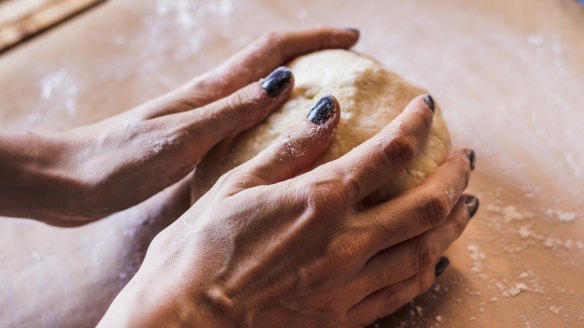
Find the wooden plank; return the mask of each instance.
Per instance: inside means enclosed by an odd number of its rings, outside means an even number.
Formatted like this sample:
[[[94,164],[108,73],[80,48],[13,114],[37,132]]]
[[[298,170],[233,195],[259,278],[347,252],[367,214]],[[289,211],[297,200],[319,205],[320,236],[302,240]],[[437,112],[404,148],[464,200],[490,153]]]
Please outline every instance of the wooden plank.
[[[0,2],[0,53],[4,52],[22,42],[29,39],[90,8],[107,0],[13,0]]]

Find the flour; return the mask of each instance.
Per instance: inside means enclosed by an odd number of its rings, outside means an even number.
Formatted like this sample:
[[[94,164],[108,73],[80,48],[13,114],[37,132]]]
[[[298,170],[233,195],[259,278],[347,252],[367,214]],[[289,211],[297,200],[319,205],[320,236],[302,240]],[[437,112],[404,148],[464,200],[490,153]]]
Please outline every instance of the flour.
[[[41,99],[37,109],[31,112],[23,124],[23,128],[28,129],[32,129],[43,121],[46,116],[62,111],[72,119],[77,115],[77,97],[80,92],[80,86],[71,72],[64,68],[60,68],[44,75],[39,81],[38,86]]]
[[[561,309],[561,307],[552,305],[550,305],[548,309],[549,309],[549,311],[557,315],[560,313]]]
[[[564,223],[569,223],[573,222],[576,218],[576,212],[566,212],[561,210],[555,209],[548,209],[550,208],[546,209],[545,213],[547,217],[558,221]]]
[[[522,283],[517,283],[508,289],[503,291],[502,294],[505,297],[514,297],[520,294],[525,291],[529,290],[528,286],[524,283],[520,282]]]
[[[482,251],[479,245],[474,243],[471,243],[466,246],[468,253],[472,260],[472,266],[470,270],[470,271],[474,273],[478,273],[482,271],[483,267],[483,263],[486,258],[487,258],[486,254]]]

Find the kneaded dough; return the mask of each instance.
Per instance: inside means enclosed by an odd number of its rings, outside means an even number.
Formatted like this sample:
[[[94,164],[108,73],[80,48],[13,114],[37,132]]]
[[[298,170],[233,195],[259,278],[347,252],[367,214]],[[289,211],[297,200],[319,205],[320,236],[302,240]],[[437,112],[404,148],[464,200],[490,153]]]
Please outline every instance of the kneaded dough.
[[[225,141],[215,147],[197,167],[194,175],[191,198],[193,203],[211,188],[220,176],[226,172],[252,158],[293,125],[305,117],[312,105],[322,97],[331,94],[337,98],[341,107],[341,118],[334,140],[327,151],[315,166],[338,158],[374,135],[394,119],[415,96],[425,94],[425,90],[411,84],[376,61],[364,55],[345,50],[326,50],[299,57],[288,65],[294,74],[296,84],[291,98],[260,125],[230,140]],[[440,110],[437,106],[428,141],[411,165],[392,182],[368,198],[368,202],[380,202],[400,192],[421,184],[425,177],[444,161],[451,147],[450,137]]]

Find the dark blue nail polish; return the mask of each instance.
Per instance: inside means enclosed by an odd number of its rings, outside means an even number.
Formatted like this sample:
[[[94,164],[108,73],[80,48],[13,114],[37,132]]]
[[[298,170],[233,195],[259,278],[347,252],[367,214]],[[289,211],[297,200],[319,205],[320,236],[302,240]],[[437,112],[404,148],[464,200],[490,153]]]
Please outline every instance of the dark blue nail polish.
[[[464,151],[469,161],[469,163],[472,171],[473,170],[475,169],[476,161],[476,156],[474,151],[470,149],[465,149]]]
[[[465,199],[464,203],[467,209],[470,218],[471,218],[475,215],[478,210],[480,203],[478,199],[474,196],[470,195]]]
[[[262,82],[261,86],[270,97],[275,97],[279,95],[288,85],[290,81],[292,76],[292,72],[286,67],[280,67],[275,70]]]
[[[448,258],[446,257],[441,257],[435,266],[435,277],[436,277],[440,276],[449,265],[450,263]]]
[[[328,95],[329,96],[322,97],[312,108],[309,112],[306,118],[314,123],[320,125],[326,122],[329,118],[333,116],[335,104],[332,96]]]
[[[430,95],[428,94],[424,96],[423,99],[424,102],[432,112],[435,112],[435,103],[433,97]]]
[[[346,27],[348,28],[344,28],[344,30],[350,32],[354,33],[358,35],[360,34],[360,31],[358,29],[350,27]]]

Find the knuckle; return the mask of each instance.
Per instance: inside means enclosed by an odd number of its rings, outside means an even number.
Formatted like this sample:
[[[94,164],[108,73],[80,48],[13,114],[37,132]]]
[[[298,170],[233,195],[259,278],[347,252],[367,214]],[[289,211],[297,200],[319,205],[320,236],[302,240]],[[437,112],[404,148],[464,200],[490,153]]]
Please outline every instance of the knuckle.
[[[261,107],[261,97],[259,97],[259,93],[251,90],[251,88],[245,88],[226,98],[214,111],[213,115],[221,117],[225,119],[246,120],[254,120],[258,114],[262,112],[254,109]]]
[[[237,173],[238,169],[237,167],[225,173],[219,177],[213,187],[214,188],[222,189],[231,185],[229,184],[233,182],[233,178]]]
[[[434,264],[439,255],[439,250],[437,244],[431,242],[430,240],[423,238],[418,244],[416,249],[415,262],[416,260],[414,267],[417,272],[422,272],[426,270]]]
[[[417,152],[416,142],[412,135],[408,132],[403,131],[399,131],[396,136],[389,141],[383,149],[383,154],[387,159],[389,161],[395,163],[403,164],[411,162],[414,158]]]
[[[149,246],[150,249],[160,251],[158,250],[163,250],[168,243],[168,233],[164,230],[157,234],[151,242]]]
[[[428,196],[426,196],[426,199],[422,201],[423,206],[422,213],[421,212],[422,217],[427,224],[432,227],[437,225],[441,223],[448,214],[450,210],[450,200],[446,194],[438,191],[439,192],[434,192]]]
[[[334,267],[338,268],[343,267],[349,264],[354,257],[358,254],[359,248],[355,241],[347,240],[343,239],[333,243],[330,247],[327,255],[328,263]]]
[[[249,102],[248,100],[249,96],[246,94],[248,93],[245,89],[243,90],[239,90],[241,91],[235,93],[229,97],[227,97],[223,105],[224,106],[221,106],[220,110],[230,112],[234,112],[234,110],[239,108],[245,105]]]
[[[341,179],[337,174],[333,174],[327,177],[322,177],[315,181],[306,184],[304,188],[307,194],[308,205],[318,213],[328,212],[329,213],[344,207],[349,203],[347,189]]]
[[[344,198],[348,200],[350,192],[356,194],[360,195],[363,188],[362,180],[358,174],[354,172],[349,172],[342,177],[342,182],[336,189],[342,192],[345,196]]]

